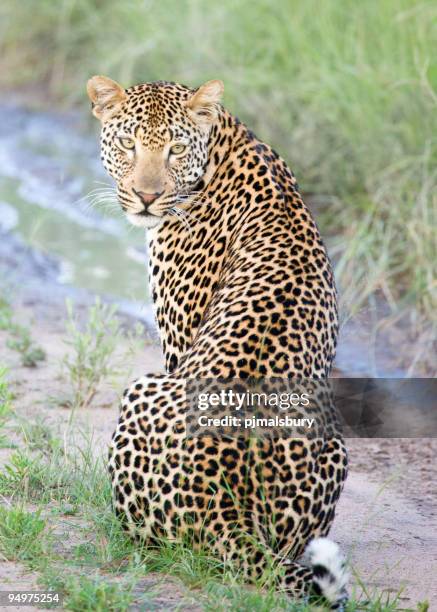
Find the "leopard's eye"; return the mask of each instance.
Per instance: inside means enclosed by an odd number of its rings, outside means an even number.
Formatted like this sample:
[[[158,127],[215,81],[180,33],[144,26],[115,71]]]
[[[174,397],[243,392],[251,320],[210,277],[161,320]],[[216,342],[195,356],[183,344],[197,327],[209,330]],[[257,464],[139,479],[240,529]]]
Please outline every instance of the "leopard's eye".
[[[128,137],[119,137],[118,140],[122,147],[128,150],[133,150],[135,147],[135,143],[133,139]]]
[[[170,153],[174,155],[179,155],[183,153],[187,148],[187,146],[186,145],[181,143],[177,143],[170,148]]]

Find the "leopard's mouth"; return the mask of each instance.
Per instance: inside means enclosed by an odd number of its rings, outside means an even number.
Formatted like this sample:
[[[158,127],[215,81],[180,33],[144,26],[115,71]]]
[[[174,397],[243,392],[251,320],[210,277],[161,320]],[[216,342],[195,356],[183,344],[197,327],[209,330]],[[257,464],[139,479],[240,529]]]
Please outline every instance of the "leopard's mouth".
[[[198,196],[199,191],[189,191],[182,191],[175,193],[170,193],[159,198],[154,202],[139,211],[131,212],[125,210],[127,218],[132,225],[149,229],[153,228],[161,224],[166,217],[173,216],[181,218],[184,214],[184,209],[188,207]]]
[[[163,217],[153,214],[146,210],[144,210],[137,213],[127,213],[126,216],[130,223],[135,226],[139,227],[143,227],[147,229],[153,228],[159,225],[163,221]]]

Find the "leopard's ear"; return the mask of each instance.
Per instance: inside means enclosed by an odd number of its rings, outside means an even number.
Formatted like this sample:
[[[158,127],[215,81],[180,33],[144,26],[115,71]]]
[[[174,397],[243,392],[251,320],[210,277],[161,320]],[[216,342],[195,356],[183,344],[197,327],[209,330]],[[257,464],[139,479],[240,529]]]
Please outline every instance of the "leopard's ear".
[[[223,82],[219,80],[211,80],[200,86],[186,103],[190,113],[199,123],[210,123],[217,117],[220,103],[224,88]]]
[[[92,104],[92,111],[95,117],[103,121],[107,120],[115,114],[119,109],[122,103],[126,98],[126,92],[119,84],[107,77],[103,76],[93,76],[87,83],[87,92]]]

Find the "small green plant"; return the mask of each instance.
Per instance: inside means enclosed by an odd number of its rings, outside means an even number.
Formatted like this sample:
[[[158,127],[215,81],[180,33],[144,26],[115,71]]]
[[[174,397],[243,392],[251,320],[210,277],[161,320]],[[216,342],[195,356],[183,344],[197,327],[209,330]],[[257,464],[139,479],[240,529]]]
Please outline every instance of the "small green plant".
[[[22,326],[14,324],[11,328],[14,337],[7,342],[8,347],[18,352],[21,356],[21,362],[24,367],[36,367],[38,363],[46,359],[46,353],[42,348],[34,344],[33,340],[32,340],[28,329]]]
[[[14,322],[12,309],[8,301],[4,297],[0,297],[0,330],[4,330],[8,332],[11,337],[7,342],[7,346],[11,349],[16,351],[20,354],[22,365],[26,367],[35,367],[46,358],[46,354],[42,348],[35,344],[31,337],[30,331],[25,327]]]
[[[98,298],[88,312],[88,319],[82,331],[70,301],[66,301],[68,321],[67,326],[68,339],[65,341],[72,351],[64,357],[63,365],[68,374],[72,390],[72,397],[65,402],[74,408],[84,408],[90,405],[98,390],[100,383],[107,377],[119,373],[113,361],[114,353],[122,336],[121,326],[115,315],[116,310],[114,306],[103,304]]]
[[[67,594],[64,600],[64,607],[73,612],[121,612],[129,609],[133,599],[131,586],[124,584],[117,584],[108,582],[98,578],[89,578],[84,576],[70,578],[66,582],[64,588]]]
[[[42,557],[46,555],[49,545],[48,538],[43,536],[46,528],[45,520],[41,516],[39,512],[28,512],[19,507],[7,508],[0,506],[0,551],[4,558],[11,561],[20,561],[31,567],[39,565]]]
[[[22,419],[19,420],[19,430],[24,440],[24,442],[27,448],[32,451],[40,451],[43,455],[50,456],[56,451],[62,447],[62,442],[53,432],[49,425],[44,421],[46,420],[37,417],[35,421],[31,421]]]
[[[18,496],[23,499],[34,497],[34,493],[44,489],[46,485],[46,476],[44,468],[39,462],[37,458],[33,458],[21,450],[17,450],[11,456],[8,463],[4,467],[0,473],[0,494],[10,496]]]

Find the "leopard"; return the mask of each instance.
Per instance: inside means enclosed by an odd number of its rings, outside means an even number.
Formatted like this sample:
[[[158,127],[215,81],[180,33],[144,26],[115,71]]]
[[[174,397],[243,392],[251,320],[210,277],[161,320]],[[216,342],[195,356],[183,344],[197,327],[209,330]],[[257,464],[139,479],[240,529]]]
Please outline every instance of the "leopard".
[[[190,405],[187,389],[191,381],[259,381],[272,379],[326,382],[331,373],[338,336],[337,293],[331,263],[313,216],[303,200],[295,176],[277,152],[262,141],[222,104],[223,81],[211,80],[196,88],[168,81],[145,82],[126,88],[106,76],[94,76],[86,83],[93,114],[101,123],[100,149],[103,166],[114,182],[119,203],[129,223],[146,230],[150,290],[166,371],[146,374],[135,380],[124,392],[117,425],[110,444],[108,466],[115,511],[132,537],[143,545],[165,541],[190,543],[196,550],[205,547],[225,565],[231,563],[247,583],[261,584],[264,576],[273,576],[274,588],[297,600],[320,597],[333,609],[341,609],[347,599],[348,569],[338,544],[327,538],[347,473],[347,454],[341,431],[324,429],[320,434],[303,436],[278,434],[253,436],[208,431],[205,435],[192,435],[186,426]],[[278,570],[271,574],[272,562]]]

